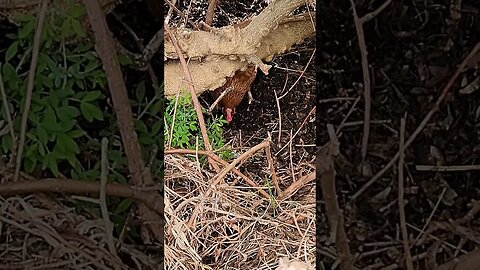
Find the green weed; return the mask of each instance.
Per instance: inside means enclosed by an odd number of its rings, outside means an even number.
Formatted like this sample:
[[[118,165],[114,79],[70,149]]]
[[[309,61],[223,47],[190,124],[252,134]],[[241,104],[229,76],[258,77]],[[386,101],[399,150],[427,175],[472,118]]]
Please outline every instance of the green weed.
[[[164,134],[165,138],[168,138],[167,143],[170,143],[172,147],[176,148],[197,149],[204,149],[204,142],[201,135],[196,112],[190,100],[190,96],[180,96],[177,101],[175,98],[170,100],[166,108],[166,114],[164,115],[166,128],[165,127]],[[222,135],[223,127],[227,122],[222,116],[213,116],[206,119],[207,136],[213,149],[216,150],[221,149],[220,154],[220,158],[227,160],[233,158],[233,153],[228,149],[222,149],[226,145]]]

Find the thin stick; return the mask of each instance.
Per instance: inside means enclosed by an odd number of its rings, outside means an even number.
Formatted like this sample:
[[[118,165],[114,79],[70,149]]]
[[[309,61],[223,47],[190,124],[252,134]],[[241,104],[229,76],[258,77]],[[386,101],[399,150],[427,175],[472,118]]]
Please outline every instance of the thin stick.
[[[189,154],[197,156],[198,154],[205,155],[209,156],[217,162],[225,166],[227,166],[230,164],[220,158],[216,155],[214,155],[211,153],[203,150],[183,149],[169,149],[164,151],[165,156],[166,155],[175,154]],[[231,171],[243,179],[246,183],[252,187],[257,189],[260,194],[265,198],[269,200],[271,199],[270,197],[261,187],[248,177],[237,169],[233,167]]]
[[[218,98],[214,101],[210,107],[209,106],[208,112],[211,113],[215,107],[216,107],[219,102],[220,101],[222,100],[224,96],[233,90],[233,87],[229,87],[223,91]]]
[[[351,127],[361,125],[365,122],[363,121],[359,120],[361,121],[353,121],[344,123],[344,127]],[[374,124],[387,124],[391,123],[391,120],[373,120],[369,123]]]
[[[251,148],[247,151],[242,154],[225,168],[222,171],[212,178],[212,182],[206,192],[202,195],[202,199],[196,206],[188,222],[188,226],[191,228],[194,227],[195,220],[199,213],[206,199],[210,194],[215,186],[219,184],[224,178],[228,173],[230,171],[239,163],[247,159],[252,155],[258,151],[265,148],[269,143],[268,139],[263,141],[263,142]]]
[[[382,6],[377,9],[373,12],[367,14],[361,18],[359,18],[356,10],[355,3],[351,0],[350,1],[352,8],[354,20],[355,27],[356,29],[361,56],[362,70],[364,86],[364,125],[362,141],[361,152],[361,165],[365,162],[367,154],[370,132],[371,110],[371,81],[368,60],[368,52],[366,44],[363,25],[366,22],[374,18],[390,4],[391,0],[388,0],[382,4]]]
[[[415,130],[405,143],[405,149],[410,145],[425,127],[432,117],[440,108],[440,106],[450,91],[453,85],[458,77],[463,71],[465,67],[472,57],[475,56],[478,51],[480,51],[480,43],[477,43],[475,47],[471,51],[464,59],[460,65],[444,87],[441,94],[436,101],[431,109],[427,114],[422,121]],[[393,166],[399,157],[398,151],[391,161],[387,164],[365,184],[352,196],[351,200],[356,200],[359,196],[382,176],[386,172]]]
[[[320,104],[331,103],[335,102],[339,102],[354,101],[358,99],[359,98],[347,97],[338,97],[334,98],[322,99],[317,102]]]
[[[115,248],[117,249],[121,247],[125,239],[127,233],[127,229],[129,229],[131,225],[131,223],[135,214],[136,208],[134,204],[133,207],[131,207],[127,216],[122,227],[122,229],[118,237],[117,243]]]
[[[40,47],[40,39],[43,31],[43,27],[47,9],[48,4],[48,0],[43,0],[41,4],[39,15],[35,32],[34,37],[32,56],[32,59],[29,72],[27,87],[27,91],[25,97],[24,108],[22,116],[21,128],[20,135],[20,140],[18,145],[18,149],[16,159],[16,165],[14,177],[15,182],[19,180],[20,174],[20,169],[22,162],[22,157],[25,144],[25,140],[28,118],[30,108],[34,85],[34,81],[35,77],[38,58]]]
[[[82,195],[88,194],[93,195],[98,195],[100,191],[100,183],[87,181],[50,178],[42,179],[4,183],[0,184],[0,196],[12,196],[21,194],[49,192]],[[157,193],[153,192],[145,192],[131,186],[125,184],[111,183],[107,183],[105,192],[108,196],[112,196],[130,198],[143,203],[149,208],[159,214],[163,216],[163,197]],[[29,178],[31,177],[26,177],[22,176],[22,178]]]
[[[4,107],[7,121],[7,123],[9,126],[10,135],[12,139],[12,157],[11,162],[13,162],[15,154],[15,152],[17,149],[17,142],[15,136],[12,118],[11,117],[10,109],[9,108],[8,101],[4,85],[1,70],[2,70],[2,66],[0,63],[0,91],[2,96],[2,100],[3,106]]]
[[[433,240],[441,242],[444,245],[454,250],[458,250],[458,247],[450,243],[431,234],[427,234],[426,237],[433,239]],[[415,226],[408,223],[407,222],[407,226],[418,232],[422,233],[422,231],[418,228]],[[460,252],[464,253],[462,254],[467,254],[468,252],[463,249],[460,248]]]
[[[336,134],[339,135],[341,130],[342,130],[345,125],[345,124],[347,120],[353,112],[355,110],[356,106],[360,100],[360,96],[356,98],[355,101],[352,106],[347,113],[347,114],[344,118],[340,124],[337,128],[336,130]]]
[[[294,182],[296,182],[295,171],[294,173],[293,157],[293,153],[292,155],[293,150],[292,143],[291,143],[287,145],[289,145],[289,152],[290,168],[293,181]],[[290,130],[290,138],[292,138],[292,130]]]
[[[168,9],[167,15],[164,22],[165,27],[169,23],[173,10],[176,9],[175,3],[176,5],[176,0],[173,0],[173,4],[170,0],[166,0],[166,2],[169,6],[169,11]],[[179,14],[183,14],[184,15],[181,11]]]
[[[279,128],[278,132],[277,145],[280,145],[282,129],[282,121],[281,108],[278,96],[276,91],[274,88],[274,93],[277,107],[278,119],[279,119],[278,122]]]
[[[404,204],[404,157],[405,127],[406,123],[405,117],[401,118],[401,119],[399,151],[400,151],[398,170],[398,203],[399,207],[400,223],[402,236],[402,240],[405,253],[405,259],[407,270],[413,270],[413,264],[409,246],[409,238],[407,229],[406,224],[406,218]]]
[[[416,242],[422,237],[430,223],[438,208],[441,202],[442,201],[447,190],[447,187],[444,187],[441,193],[438,198],[436,203],[425,223],[417,237],[415,238],[415,242]]]
[[[424,171],[445,172],[465,171],[480,170],[480,165],[454,165],[450,166],[430,165],[416,165],[415,167],[417,171]]]
[[[277,196],[278,196],[283,193],[282,192],[281,187],[280,189],[278,178],[276,173],[275,168],[272,157],[270,146],[271,141],[271,137],[269,135],[268,139],[269,143],[265,148],[266,157],[268,162],[271,175],[274,186],[275,187]]]
[[[277,110],[279,121],[279,129],[278,134],[277,145],[280,145],[282,129],[282,117],[281,112],[280,99],[277,94],[276,90],[274,88],[274,93],[276,101],[277,106]],[[285,81],[284,86],[281,92],[284,92],[286,88],[288,81],[288,74],[287,72]]]
[[[387,0],[378,8],[372,12],[366,14],[360,18],[360,22],[363,24],[371,20],[377,16],[380,13],[387,7],[389,6],[392,1],[393,0]]]
[[[264,140],[263,142],[251,148],[242,154],[225,168],[218,174],[214,177],[215,181],[212,184],[212,186],[222,181],[223,179],[228,173],[230,171],[239,163],[247,159],[252,155],[258,151],[268,146],[270,142],[268,140]]]
[[[206,25],[211,26],[212,22],[213,22],[214,14],[216,7],[218,4],[219,0],[209,0],[209,4],[207,10],[205,21],[205,23]]]
[[[105,228],[105,232],[107,245],[110,252],[114,257],[118,258],[112,233],[113,233],[113,225],[109,218],[109,214],[107,206],[106,195],[107,176],[108,170],[108,160],[107,156],[108,148],[108,138],[103,138],[101,142],[101,168],[99,200],[102,216],[104,222]]]
[[[284,93],[281,94],[283,95],[278,98],[281,99],[287,95],[299,82],[304,76],[304,75],[311,63],[315,56],[316,50],[317,49],[314,49],[311,56],[310,57],[307,63],[304,68],[301,72],[301,73],[289,89]],[[283,90],[282,91],[283,93]]]
[[[180,10],[175,6],[176,2],[176,0],[173,1],[173,4],[171,1],[167,0],[164,1],[169,5],[169,8],[166,20],[164,25],[168,25],[169,20],[173,11],[176,11],[184,20],[188,22],[192,25],[194,29],[198,29],[198,25],[192,21]]]
[[[341,270],[349,270],[353,269],[353,258],[350,250],[348,238],[345,231],[343,213],[339,205],[336,192],[335,175],[336,174],[334,164],[336,156],[339,154],[339,143],[332,125],[327,125],[328,132],[330,136],[330,141],[325,145],[319,148],[317,155],[317,165],[319,173],[319,177],[322,193],[325,203],[325,207],[329,225],[330,227],[330,236],[331,240],[335,241],[337,254],[337,258],[341,261]]]
[[[316,171],[313,171],[308,174],[301,177],[296,181],[294,182],[288,187],[278,196],[278,200],[283,200],[289,197],[294,194],[294,192],[316,179]]]
[[[371,107],[371,83],[369,70],[368,63],[367,50],[364,33],[363,25],[358,16],[353,0],[350,0],[352,7],[355,26],[356,29],[361,56],[362,69],[364,88],[364,125],[362,141],[361,152],[361,163],[362,165],[365,161],[367,153],[370,131]]]
[[[206,150],[208,151],[212,151],[212,147],[211,147],[207,133],[202,111],[201,106],[196,95],[196,92],[194,88],[193,82],[186,62],[181,49],[180,48],[177,40],[175,36],[170,32],[169,27],[165,25],[164,28],[165,31],[169,36],[172,42],[179,57],[179,59],[183,68],[188,87],[190,91],[193,104],[196,111],[200,127]],[[214,169],[219,173],[220,169],[217,164],[213,161],[211,157],[208,156],[209,163],[212,165]]]
[[[174,111],[173,114],[171,127],[169,136],[167,146],[168,144],[168,148],[172,147],[171,146],[173,135],[174,126],[175,126],[176,115],[178,104],[179,97],[180,93],[177,93],[175,101]]]

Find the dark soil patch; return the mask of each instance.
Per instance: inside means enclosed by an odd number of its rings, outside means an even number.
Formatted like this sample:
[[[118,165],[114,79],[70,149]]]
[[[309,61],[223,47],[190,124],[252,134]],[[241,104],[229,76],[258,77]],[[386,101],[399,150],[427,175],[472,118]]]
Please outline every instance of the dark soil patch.
[[[432,1],[395,1],[375,19],[364,25],[370,71],[372,79],[372,122],[369,143],[367,161],[374,174],[383,168],[398,151],[400,118],[406,115],[406,133],[407,139],[428,113],[445,85],[463,59],[480,39],[480,21],[478,1],[462,1],[460,18],[455,21],[449,1]],[[346,227],[352,254],[359,254],[355,264],[360,269],[380,269],[397,263],[398,267],[388,269],[404,269],[404,253],[399,232],[397,165],[387,172],[360,196],[355,202],[349,198],[373,176],[359,173],[363,127],[363,117],[362,70],[358,43],[349,1],[320,2],[319,41],[319,93],[317,144],[322,145],[329,141],[326,125],[331,123],[337,128],[345,118],[356,98],[360,97],[360,101],[349,117],[340,137],[340,156],[337,168],[337,195],[346,216]],[[469,236],[479,234],[478,217],[461,224],[457,219],[464,217],[472,207],[469,203],[478,199],[480,195],[479,173],[474,171],[442,173],[418,171],[416,165],[470,165],[479,163],[478,109],[480,93],[460,94],[461,89],[478,77],[478,70],[472,68],[460,75],[447,99],[425,128],[406,151],[405,196],[408,231],[412,239],[417,239],[431,214],[431,222],[425,227],[429,232],[410,244],[415,269],[427,269],[427,261],[436,253],[436,263],[440,264],[460,254],[470,251],[478,247],[478,239]],[[329,256],[331,245],[326,240],[329,233],[326,221],[324,205],[319,205],[318,247],[322,250],[319,260],[328,268],[334,263]],[[383,1],[360,1],[356,8],[360,16],[376,9]],[[439,242],[440,248],[434,247]]]
[[[252,104],[248,104],[248,98],[245,98],[237,109],[237,113],[230,127],[233,130],[241,130],[248,133],[243,136],[254,135],[261,135],[257,133],[262,131],[265,136],[266,126],[278,123],[279,119],[278,113],[279,109],[275,98],[285,95],[279,102],[282,119],[282,139],[280,143],[282,145],[288,142],[289,138],[288,132],[291,128],[295,133],[310,112],[313,108],[315,103],[315,86],[314,61],[307,65],[315,47],[315,40],[312,39],[294,48],[289,53],[276,57],[270,64],[274,67],[269,71],[269,75],[265,75],[259,71],[257,78],[252,87],[252,93],[254,100]],[[312,144],[315,140],[315,128],[313,123],[307,119],[307,125],[296,135],[303,139],[305,144]],[[303,76],[293,88],[292,86],[306,67],[307,68]],[[277,142],[278,131],[277,134],[271,134]],[[314,154],[314,148],[310,147],[310,154]],[[251,143],[258,143],[261,141],[256,140]]]
[[[214,27],[221,27],[237,23],[249,18],[250,17],[259,14],[267,5],[264,0],[258,0],[248,1],[242,0],[244,1],[218,1],[217,7],[214,14],[214,19],[212,25]],[[197,24],[205,21],[205,17],[209,1],[196,0],[188,1],[181,0],[176,2],[176,7],[180,10],[184,12],[185,16],[189,18],[193,22]],[[175,12],[173,12],[170,23],[175,24],[186,22]],[[169,10],[169,5],[165,2],[164,5],[165,10]],[[192,27],[192,25],[188,25],[188,27]]]
[[[251,147],[259,143],[271,135],[273,142],[272,153],[281,168],[288,168],[291,162],[296,165],[302,162],[310,162],[314,159],[315,125],[314,121],[315,112],[311,112],[315,105],[315,85],[314,64],[313,60],[308,64],[315,47],[315,40],[312,39],[294,48],[288,53],[278,56],[270,63],[273,67],[269,70],[269,75],[265,75],[259,71],[251,90],[254,101],[249,105],[247,96],[237,109],[234,119],[230,124],[225,133],[227,139],[234,141],[233,146],[238,148]],[[246,163],[245,170],[250,171],[260,171],[266,164],[260,164],[254,161]],[[292,140],[292,160],[290,160],[290,147],[284,147],[298,130],[298,134]],[[279,110],[281,114],[282,132],[280,141],[278,141],[279,123]],[[302,70],[306,71],[296,85],[292,86],[301,74]],[[283,97],[279,101],[279,105],[277,105],[276,97]]]

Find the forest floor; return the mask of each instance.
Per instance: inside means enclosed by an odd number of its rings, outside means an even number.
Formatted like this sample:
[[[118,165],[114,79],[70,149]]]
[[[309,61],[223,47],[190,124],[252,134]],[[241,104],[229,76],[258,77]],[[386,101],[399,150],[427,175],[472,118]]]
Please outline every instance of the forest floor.
[[[335,160],[336,170],[336,192],[344,217],[344,225],[352,258],[357,269],[407,269],[406,262],[412,263],[414,269],[435,269],[454,258],[479,248],[480,222],[478,215],[480,208],[480,184],[478,180],[480,164],[480,90],[478,61],[465,69],[455,78],[455,73],[464,60],[480,40],[480,7],[478,1],[394,1],[375,17],[363,24],[366,47],[360,49],[350,1],[320,1],[318,60],[317,145],[325,145],[337,137],[340,150]],[[334,269],[339,251],[331,240],[325,199],[323,196],[318,207],[317,245],[321,254],[317,262],[326,269]],[[359,18],[376,9],[385,1],[355,1]],[[365,98],[363,74],[365,67],[370,75],[371,97]],[[370,132],[367,144],[363,141],[365,120],[369,122]],[[480,259],[477,252],[476,263],[454,269],[478,269]],[[401,140],[405,141],[404,158],[398,158]],[[371,102],[371,114],[365,115],[365,101]],[[361,60],[361,50],[368,51],[367,63]],[[406,123],[403,137],[401,125],[402,117]],[[366,148],[366,156],[362,157],[362,146]],[[409,247],[410,255],[406,255],[405,244]],[[329,135],[327,125],[334,127]],[[443,97],[438,108],[434,104]],[[403,207],[405,218],[399,215]],[[408,237],[402,237],[405,229]],[[321,155],[320,162],[326,161]]]

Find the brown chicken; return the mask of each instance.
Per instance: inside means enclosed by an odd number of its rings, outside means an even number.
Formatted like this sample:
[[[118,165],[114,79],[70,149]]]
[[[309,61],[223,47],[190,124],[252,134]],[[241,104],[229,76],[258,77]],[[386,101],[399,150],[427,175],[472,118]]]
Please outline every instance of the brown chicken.
[[[250,91],[253,82],[255,78],[257,73],[257,69],[255,65],[249,65],[245,71],[240,70],[236,71],[233,77],[228,77],[226,83],[222,86],[211,92],[214,98],[217,99],[224,91],[228,91],[223,98],[219,101],[219,105],[223,110],[226,121],[229,123],[233,120],[233,116],[235,113],[235,108],[240,104],[243,99],[245,94]]]

